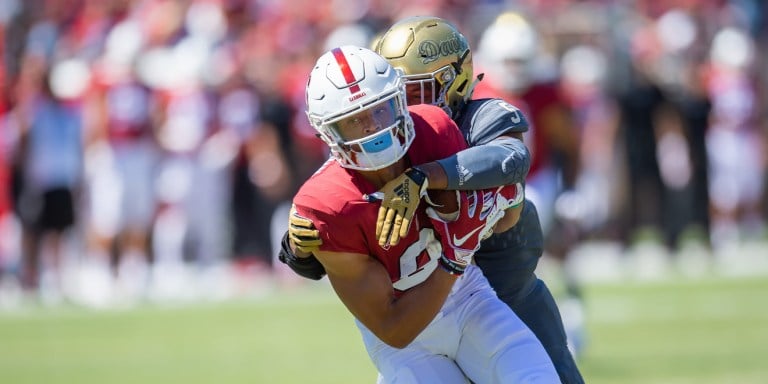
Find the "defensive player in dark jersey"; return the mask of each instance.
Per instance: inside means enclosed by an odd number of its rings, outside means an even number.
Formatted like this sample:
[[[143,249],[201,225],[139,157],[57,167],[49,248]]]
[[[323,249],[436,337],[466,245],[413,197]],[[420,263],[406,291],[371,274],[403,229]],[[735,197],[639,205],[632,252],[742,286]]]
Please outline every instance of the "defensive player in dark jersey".
[[[496,295],[477,267],[471,264],[472,255],[484,237],[515,224],[516,217],[505,213],[519,203],[522,190],[513,184],[478,191],[436,192],[437,208],[422,206],[413,214],[413,223],[397,244],[380,246],[375,232],[379,203],[368,197],[405,170],[418,182],[410,185],[426,195],[426,185],[418,165],[445,157],[467,147],[454,122],[441,109],[428,105],[406,107],[405,87],[400,73],[374,52],[365,48],[346,46],[328,51],[318,59],[307,86],[307,114],[312,125],[331,150],[332,158],[305,183],[294,198],[295,215],[313,222],[323,243],[312,253],[324,268],[337,295],[355,317],[370,356],[385,383],[460,383],[559,382],[553,365],[541,344],[527,327]]]
[[[522,133],[528,130],[527,119],[517,108],[500,99],[471,99],[473,80],[472,56],[467,40],[451,23],[436,17],[419,16],[405,19],[397,23],[381,36],[374,48],[394,66],[405,71],[409,105],[425,103],[441,106],[456,121],[470,148],[436,161],[419,165],[427,175],[428,189],[467,190],[519,183],[523,183],[530,164],[529,153],[522,140]],[[563,383],[583,383],[583,379],[568,348],[560,314],[554,299],[546,285],[534,272],[543,249],[543,235],[535,206],[526,198],[519,223],[511,229],[485,239],[473,258],[499,296],[533,331],[545,347]],[[323,267],[311,257],[301,257],[323,242],[310,222],[292,214],[280,256],[292,269],[304,277],[319,279],[324,275]],[[407,172],[390,182],[382,189],[383,207],[394,207],[379,213],[377,229],[379,242],[397,243],[401,235],[400,230],[408,228],[409,215],[401,212],[417,206],[421,196],[407,195],[410,204],[404,204],[405,198],[393,192],[403,190],[403,185],[414,181]],[[291,239],[299,248],[298,256],[288,248],[289,233]]]

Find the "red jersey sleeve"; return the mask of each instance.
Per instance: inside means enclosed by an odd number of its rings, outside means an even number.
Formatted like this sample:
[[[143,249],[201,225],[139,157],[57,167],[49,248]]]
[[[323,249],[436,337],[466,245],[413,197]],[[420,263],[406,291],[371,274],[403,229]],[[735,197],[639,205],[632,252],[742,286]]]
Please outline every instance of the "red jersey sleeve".
[[[421,104],[409,106],[416,134],[413,143],[409,149],[408,154],[412,164],[416,165],[445,158],[455,154],[460,151],[467,148],[466,142],[456,123],[440,108],[432,105]]]
[[[305,183],[294,198],[293,202],[299,215],[311,220],[319,231],[323,244],[320,250],[335,252],[348,252],[366,254],[370,253],[365,232],[376,220],[378,206],[362,200],[362,194],[374,192],[374,188],[366,183],[362,183],[353,171],[348,171],[341,167],[335,161],[328,164]]]

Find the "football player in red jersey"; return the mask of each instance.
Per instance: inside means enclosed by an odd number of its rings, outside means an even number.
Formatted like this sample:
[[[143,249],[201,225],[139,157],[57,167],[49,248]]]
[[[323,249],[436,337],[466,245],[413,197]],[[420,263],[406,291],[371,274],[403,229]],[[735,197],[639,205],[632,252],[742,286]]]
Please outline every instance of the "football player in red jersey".
[[[404,70],[408,104],[433,104],[447,110],[471,147],[419,166],[428,176],[429,189],[469,190],[524,182],[531,160],[522,135],[528,130],[528,121],[520,110],[499,98],[472,98],[473,70],[472,55],[467,40],[456,27],[446,20],[430,16],[416,16],[400,20],[385,32],[374,45],[375,51],[385,57],[392,66]],[[497,294],[528,326],[543,344],[564,383],[580,384],[584,381],[569,350],[559,310],[546,284],[536,276],[535,270],[543,249],[543,235],[536,206],[527,198],[521,210],[519,223],[507,231],[496,230],[494,235],[483,241],[473,258]],[[383,197],[382,207],[393,207],[379,214],[377,226],[378,240],[399,241],[399,229],[409,227],[402,222],[411,220],[403,197],[391,193]],[[323,243],[311,223],[292,214],[288,233],[296,247],[307,252]],[[323,268],[314,258],[291,254],[286,236],[280,256],[296,273],[311,279],[320,279],[324,274]],[[382,191],[394,191],[410,180],[406,173],[385,184]],[[416,194],[410,205],[417,204],[419,199]]]
[[[472,255],[484,237],[514,224],[515,215],[506,215],[506,211],[519,202],[520,189],[515,185],[470,192],[447,192],[455,201],[434,195],[443,207],[418,206],[409,229],[396,245],[379,246],[375,229],[379,206],[371,196],[389,181],[405,171],[413,182],[404,184],[403,188],[418,188],[420,197],[428,192],[424,175],[416,165],[445,157],[467,147],[454,121],[439,108],[429,105],[406,107],[405,87],[400,73],[379,55],[365,48],[346,46],[328,51],[318,59],[307,86],[308,117],[321,138],[331,149],[332,158],[305,183],[294,198],[295,214],[314,223],[322,243],[313,254],[322,264],[337,295],[355,317],[371,359],[379,371],[381,382],[499,383],[514,382],[559,382],[555,369],[540,342],[509,308],[498,299],[479,269],[471,264]],[[408,195],[403,189],[391,193]]]

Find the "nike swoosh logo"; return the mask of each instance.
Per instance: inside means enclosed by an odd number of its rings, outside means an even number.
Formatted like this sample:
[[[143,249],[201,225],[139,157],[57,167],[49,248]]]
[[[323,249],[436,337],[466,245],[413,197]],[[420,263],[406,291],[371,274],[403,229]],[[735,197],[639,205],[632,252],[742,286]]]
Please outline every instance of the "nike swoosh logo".
[[[464,236],[460,238],[456,238],[456,236],[454,233],[453,237],[453,242],[456,247],[460,247],[461,246],[476,232],[484,228],[485,226],[486,225],[481,225],[468,233]]]

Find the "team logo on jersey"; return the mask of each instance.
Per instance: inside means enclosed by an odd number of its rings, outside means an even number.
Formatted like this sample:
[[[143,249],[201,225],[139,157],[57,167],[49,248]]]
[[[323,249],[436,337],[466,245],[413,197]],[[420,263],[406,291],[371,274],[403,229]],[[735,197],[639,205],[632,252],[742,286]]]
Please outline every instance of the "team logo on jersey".
[[[450,38],[443,41],[425,40],[420,43],[418,49],[419,55],[422,59],[422,64],[427,64],[437,60],[441,56],[459,55],[468,48],[454,35]]]

